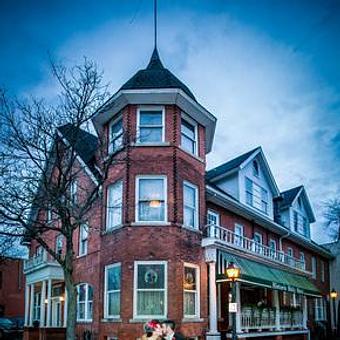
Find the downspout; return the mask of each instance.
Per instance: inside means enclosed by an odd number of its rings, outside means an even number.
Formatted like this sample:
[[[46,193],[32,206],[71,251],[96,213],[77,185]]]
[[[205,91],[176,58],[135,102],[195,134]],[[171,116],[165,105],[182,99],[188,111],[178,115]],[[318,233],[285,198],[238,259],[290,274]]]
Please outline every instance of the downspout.
[[[284,251],[282,249],[282,239],[289,237],[291,234],[290,230],[289,232],[288,230],[287,234],[282,235],[279,239],[279,245],[280,251]]]

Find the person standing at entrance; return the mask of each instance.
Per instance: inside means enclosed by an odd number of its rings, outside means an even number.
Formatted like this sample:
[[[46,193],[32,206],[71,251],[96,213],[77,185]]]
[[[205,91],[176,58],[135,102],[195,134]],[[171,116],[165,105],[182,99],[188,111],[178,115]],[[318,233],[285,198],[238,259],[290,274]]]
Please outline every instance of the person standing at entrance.
[[[179,333],[174,331],[176,330],[175,329],[176,325],[174,321],[170,320],[166,320],[162,322],[162,326],[163,336],[165,340],[185,340],[185,337]]]

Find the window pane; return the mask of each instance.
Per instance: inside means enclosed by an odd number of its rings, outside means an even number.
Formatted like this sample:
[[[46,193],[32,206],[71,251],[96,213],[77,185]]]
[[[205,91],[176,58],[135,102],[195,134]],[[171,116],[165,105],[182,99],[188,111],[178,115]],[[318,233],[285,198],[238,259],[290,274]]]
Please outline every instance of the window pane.
[[[139,200],[145,201],[146,200],[164,200],[164,180],[162,179],[139,179]]]
[[[114,184],[109,186],[108,189],[108,203],[107,210],[108,208],[107,224],[107,228],[112,228],[122,223],[122,181],[119,181]]]
[[[108,293],[108,314],[109,316],[116,315],[120,315],[120,292],[110,292],[112,293]]]
[[[139,265],[138,268],[138,289],[164,289],[165,285],[164,278],[164,265],[161,265],[151,264],[149,265]]]
[[[195,227],[195,210],[193,208],[185,207],[184,210],[184,225],[186,226]]]
[[[193,140],[195,140],[195,126],[194,126],[186,121],[182,119],[181,124],[181,128],[182,134],[186,135],[188,137]]]
[[[76,314],[78,314],[77,318],[80,319],[85,319],[85,303],[81,302],[83,303],[78,303],[78,311],[77,309],[78,313]]]
[[[193,207],[197,206],[196,205],[196,191],[194,188],[187,185],[184,185],[184,204]]]
[[[85,318],[89,319],[92,319],[93,305],[92,301],[89,301],[88,304],[87,317]]]
[[[111,130],[111,136],[113,140],[115,138],[123,132],[123,128],[122,119],[120,119],[120,120],[113,124],[112,123]]]
[[[137,295],[137,314],[140,315],[152,316],[155,315],[164,315],[164,291],[139,291]]]
[[[191,290],[195,291],[196,289],[196,268],[186,267],[184,269],[184,289],[187,290]]]
[[[190,292],[184,292],[184,314],[192,316],[196,314],[195,297],[196,293]]]
[[[140,133],[139,137],[139,141],[143,143],[144,142],[161,142],[162,140],[162,128],[158,127],[152,128],[154,127],[141,127],[139,133]]]
[[[107,290],[119,290],[121,285],[121,267],[119,266],[115,267],[114,267],[107,270]]]
[[[85,284],[77,286],[79,287],[78,290],[79,288],[78,293],[78,301],[85,301],[86,295],[86,285]]]
[[[195,152],[195,142],[187,137],[188,136],[182,135],[181,144],[182,148],[189,152],[194,154]]]
[[[140,126],[149,125],[147,126],[152,125],[161,126],[162,124],[162,111],[141,111],[140,114]]]
[[[138,220],[141,221],[164,221],[165,219],[165,211],[164,206],[165,208],[164,202],[157,201],[153,202],[152,201],[148,201],[146,202],[140,202],[139,205],[139,213]],[[154,204],[157,206],[152,206],[152,204]]]

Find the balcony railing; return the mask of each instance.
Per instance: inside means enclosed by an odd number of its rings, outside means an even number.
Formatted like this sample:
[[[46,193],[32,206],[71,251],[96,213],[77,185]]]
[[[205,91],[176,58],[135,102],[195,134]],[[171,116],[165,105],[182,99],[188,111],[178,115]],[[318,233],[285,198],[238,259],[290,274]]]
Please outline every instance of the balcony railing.
[[[241,309],[241,327],[242,331],[248,332],[254,330],[260,331],[265,330],[303,328],[303,314],[301,310],[281,311],[279,312],[280,318],[279,317],[280,323],[276,325],[276,313],[275,309],[271,308],[267,308],[261,309],[257,308],[245,307]]]
[[[24,271],[26,272],[45,265],[51,264],[56,265],[57,263],[54,259],[50,259],[45,251],[43,251],[43,252],[30,258],[29,259],[24,261]]]
[[[222,242],[222,243],[232,247],[242,249],[246,251],[257,255],[262,257],[279,263],[284,264],[295,269],[305,271],[305,265],[304,261],[302,261],[286,254],[282,251],[277,250],[257,242],[252,239],[242,236],[238,235],[231,231],[225,228],[219,226],[213,225],[207,225],[205,231],[205,237],[212,238]]]

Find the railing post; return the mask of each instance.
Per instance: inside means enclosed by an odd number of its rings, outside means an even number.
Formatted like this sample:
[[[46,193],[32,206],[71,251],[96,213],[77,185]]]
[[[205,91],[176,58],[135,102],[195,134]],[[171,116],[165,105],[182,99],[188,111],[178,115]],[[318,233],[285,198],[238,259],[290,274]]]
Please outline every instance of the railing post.
[[[279,294],[278,290],[273,290],[273,296],[275,312],[275,328],[276,330],[280,330],[281,329],[280,320],[280,311],[279,298]]]

